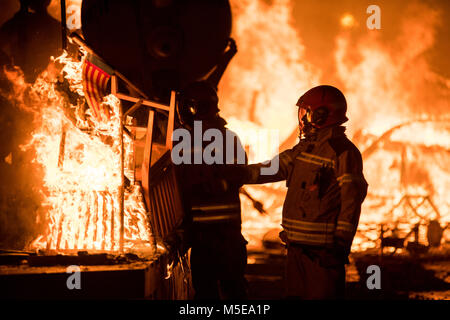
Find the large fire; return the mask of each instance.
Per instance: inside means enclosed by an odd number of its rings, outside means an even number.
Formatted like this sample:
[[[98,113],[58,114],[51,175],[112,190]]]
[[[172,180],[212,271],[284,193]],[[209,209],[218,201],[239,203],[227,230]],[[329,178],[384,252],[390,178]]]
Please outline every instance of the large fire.
[[[296,142],[296,102],[299,94],[319,83],[335,83],[347,96],[349,118],[347,134],[362,151],[365,165],[364,172],[369,184],[369,193],[363,206],[358,232],[353,245],[353,250],[362,250],[379,245],[381,224],[404,228],[406,233],[417,223],[424,225],[436,218],[444,228],[450,221],[448,195],[450,184],[448,145],[450,130],[449,122],[450,80],[434,72],[423,54],[434,45],[436,29],[441,18],[437,10],[415,2],[408,5],[400,23],[400,31],[395,40],[386,44],[381,37],[381,32],[364,31],[366,15],[357,16],[345,11],[336,20],[336,25],[342,28],[335,33],[334,48],[330,53],[336,73],[324,75],[324,70],[313,66],[306,58],[302,33],[313,33],[319,38],[330,38],[320,30],[308,29],[298,32],[292,19],[295,2],[287,0],[259,1],[231,1],[234,20],[233,35],[239,47],[238,54],[226,72],[219,91],[222,110],[229,120],[229,127],[242,135],[245,144],[252,145],[245,130],[269,128],[280,129],[281,148],[292,147]],[[245,187],[255,198],[262,201],[270,215],[261,216],[248,199],[242,196],[244,217],[243,230],[251,245],[260,246],[263,234],[271,229],[280,229],[281,211],[285,194],[284,182],[269,185]],[[269,159],[274,155],[270,149],[262,159],[250,153],[250,160],[254,162]],[[426,229],[422,227],[420,240],[424,241]],[[450,234],[444,233],[447,242]],[[359,29],[361,37],[355,36]],[[306,2],[302,8],[310,6]]]
[[[363,207],[359,228],[353,249],[362,250],[378,245],[380,223],[408,227],[436,219],[443,225],[450,223],[448,190],[450,189],[449,124],[450,80],[433,71],[424,54],[434,45],[436,29],[442,17],[438,10],[417,2],[406,5],[397,36],[387,46],[378,31],[361,31],[365,26],[365,20],[347,9],[336,19],[337,29],[328,63],[333,65],[333,75],[325,73],[325,68],[308,62],[302,33],[293,24],[293,0],[232,0],[233,32],[239,51],[226,72],[219,88],[221,109],[231,128],[249,145],[253,141],[247,130],[278,129],[282,149],[295,145],[297,120],[295,104],[299,94],[319,83],[336,83],[347,97],[349,119],[347,133],[363,153],[364,172],[369,184],[369,192]],[[45,167],[46,206],[48,210],[48,230],[33,243],[35,247],[53,249],[82,249],[115,250],[119,248],[119,218],[121,189],[118,127],[119,103],[110,95],[104,102],[112,114],[105,122],[97,122],[79,105],[68,104],[68,99],[55,89],[54,78],[59,74],[50,68],[29,88],[18,73],[8,73],[15,86],[15,99],[25,108],[33,110],[37,116],[39,124],[30,143],[37,149],[36,161]],[[263,202],[268,215],[260,215],[247,198],[243,197],[243,231],[252,246],[259,246],[263,235],[270,229],[280,228],[281,212],[286,189],[283,182],[269,185],[246,187],[253,197]],[[147,242],[151,239],[139,187],[132,184],[124,191],[125,243]],[[72,90],[82,96],[80,63],[61,56],[59,60]],[[273,148],[269,147],[266,153],[253,154],[250,147],[251,162],[266,160],[273,156]],[[131,143],[125,135],[124,156],[126,167],[132,157]],[[322,36],[322,30],[301,30],[315,33],[319,40]],[[75,0],[70,5],[80,5]],[[358,29],[361,36],[355,36]]]
[[[132,172],[133,158],[132,139],[128,136],[123,134],[123,149],[121,140],[120,101],[113,95],[106,96],[103,101],[103,109],[108,110],[108,115],[99,120],[91,116],[90,109],[84,110],[84,96],[81,76],[83,60],[79,61],[72,59],[65,53],[50,64],[48,69],[31,85],[26,84],[20,71],[7,71],[7,76],[14,85],[12,99],[23,108],[32,111],[36,117],[31,141],[23,149],[34,148],[36,156],[33,161],[41,165],[44,171],[42,192],[45,196],[44,206],[46,210],[47,229],[31,244],[31,248],[50,250],[91,250],[112,251],[140,247],[150,247],[151,236],[147,213],[139,186],[134,184],[133,174],[128,174],[129,186],[125,188],[121,174],[122,149],[125,173]],[[58,84],[67,83],[69,91],[64,92],[58,89]],[[71,92],[79,96],[71,101],[66,95]],[[123,209],[123,235],[121,216]]]

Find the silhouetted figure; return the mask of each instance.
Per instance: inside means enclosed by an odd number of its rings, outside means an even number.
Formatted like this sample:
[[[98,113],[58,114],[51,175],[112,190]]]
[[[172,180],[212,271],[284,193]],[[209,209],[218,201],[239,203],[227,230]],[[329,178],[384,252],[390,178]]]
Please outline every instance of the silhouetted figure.
[[[226,122],[219,114],[217,92],[207,81],[200,81],[187,86],[182,92],[180,102],[186,109],[184,116],[184,126],[191,133],[191,164],[179,164],[179,175],[186,214],[184,222],[185,232],[187,236],[187,246],[191,248],[191,255],[190,259],[193,285],[195,292],[195,299],[246,299],[246,282],[244,276],[247,262],[246,241],[241,233],[241,214],[239,190],[242,185],[237,183],[229,183],[224,179],[214,177],[213,171],[214,166],[226,165],[227,154],[226,141]],[[205,158],[200,164],[193,161],[198,156],[203,157],[203,152],[207,146],[205,142],[201,148],[196,147],[194,132],[200,124],[203,132],[211,129],[220,131],[223,137],[223,141],[217,145],[214,151],[221,158],[221,163],[213,165],[205,163]],[[246,155],[242,147],[238,142],[237,147],[239,151],[234,154],[234,162],[238,154]]]
[[[50,16],[47,12],[47,8],[50,4],[50,0],[20,0],[21,7],[18,12],[0,28],[0,49],[10,56],[13,64],[20,67],[24,73],[27,82],[33,83],[39,74],[44,71],[48,64],[51,56],[58,56],[61,52],[61,26],[59,22]]]
[[[322,85],[310,89],[297,101],[299,126],[301,133],[300,142],[292,148],[281,153],[273,159],[279,162],[278,170],[263,173],[262,169],[270,165],[262,163],[246,166],[227,166],[219,176],[224,176],[227,180],[249,184],[275,182],[286,180],[288,189],[282,212],[282,230],[280,237],[287,247],[286,276],[286,294],[287,298],[312,299],[330,299],[343,298],[345,286],[345,268],[359,221],[361,206],[367,192],[367,183],[363,175],[363,165],[361,155],[358,149],[345,135],[345,127],[340,125],[347,121],[346,113],[347,107],[346,100],[341,91],[332,86]]]

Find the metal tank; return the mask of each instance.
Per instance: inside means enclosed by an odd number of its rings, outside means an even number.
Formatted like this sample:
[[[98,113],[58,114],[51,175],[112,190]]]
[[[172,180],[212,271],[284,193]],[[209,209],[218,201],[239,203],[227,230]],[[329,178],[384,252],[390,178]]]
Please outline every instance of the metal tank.
[[[82,4],[81,18],[82,22],[82,33],[88,45],[109,64],[123,74],[150,97],[155,100],[167,100],[171,90],[177,90],[189,82],[200,79],[209,73],[218,63],[227,45],[227,41],[231,32],[231,10],[228,0],[84,0]]]

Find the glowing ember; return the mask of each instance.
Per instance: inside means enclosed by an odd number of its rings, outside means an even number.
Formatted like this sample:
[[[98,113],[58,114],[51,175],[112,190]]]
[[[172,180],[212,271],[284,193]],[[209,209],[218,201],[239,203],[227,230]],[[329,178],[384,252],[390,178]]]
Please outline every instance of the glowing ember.
[[[352,14],[348,13],[347,13],[343,15],[340,20],[341,25],[347,28],[351,28],[351,27],[355,26],[356,22],[356,21]]]

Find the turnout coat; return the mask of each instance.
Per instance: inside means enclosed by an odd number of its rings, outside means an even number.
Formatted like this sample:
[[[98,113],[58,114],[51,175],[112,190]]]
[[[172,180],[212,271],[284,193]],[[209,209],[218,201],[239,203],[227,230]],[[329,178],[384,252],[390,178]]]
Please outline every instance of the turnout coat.
[[[283,208],[282,219],[282,225],[288,242],[303,245],[330,248],[340,247],[349,252],[358,225],[361,209],[361,205],[367,193],[367,183],[364,178],[361,154],[357,148],[345,135],[345,127],[339,126],[319,130],[316,135],[300,141],[295,147],[278,154],[279,170],[275,175],[262,175],[260,170],[263,164],[250,165],[247,169],[247,175],[245,183],[262,183],[286,180],[288,189]]]

